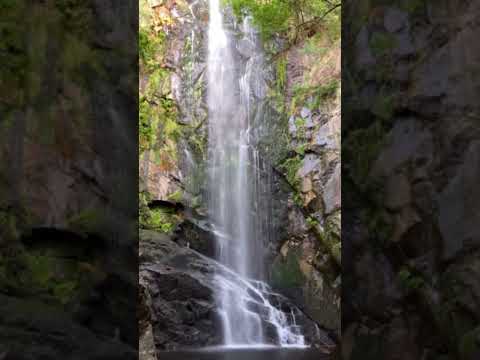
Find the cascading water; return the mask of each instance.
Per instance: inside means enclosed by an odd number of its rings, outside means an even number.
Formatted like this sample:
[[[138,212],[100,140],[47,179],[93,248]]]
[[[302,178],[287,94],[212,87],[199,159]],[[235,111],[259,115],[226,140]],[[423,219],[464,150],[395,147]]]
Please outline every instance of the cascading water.
[[[272,293],[268,286],[261,281],[263,277],[263,241],[268,241],[265,225],[259,192],[268,191],[268,183],[260,173],[260,159],[254,143],[251,105],[252,93],[261,96],[265,91],[258,76],[261,65],[262,57],[255,45],[255,35],[247,20],[243,25],[244,44],[253,53],[245,64],[241,64],[234,52],[234,42],[224,26],[219,0],[209,0],[208,67],[209,151],[208,167],[209,179],[209,212],[217,234],[217,259],[231,271],[235,276],[226,277],[224,273],[217,275],[216,280],[219,284],[218,301],[220,307],[225,347],[248,347],[269,345],[302,347],[306,344],[299,326],[295,325],[295,314],[288,316],[270,303]]]

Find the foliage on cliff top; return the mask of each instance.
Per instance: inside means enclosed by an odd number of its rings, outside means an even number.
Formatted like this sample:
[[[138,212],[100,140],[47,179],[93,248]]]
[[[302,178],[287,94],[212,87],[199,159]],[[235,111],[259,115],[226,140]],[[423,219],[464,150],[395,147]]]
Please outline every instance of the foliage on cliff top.
[[[339,28],[341,0],[271,0],[267,1],[261,0],[227,0],[231,5],[235,13],[239,18],[248,14],[252,16],[254,21],[259,28],[264,38],[269,39],[275,35],[279,35],[294,43],[303,38],[308,37],[317,32],[318,27],[332,30],[338,37],[340,34]]]

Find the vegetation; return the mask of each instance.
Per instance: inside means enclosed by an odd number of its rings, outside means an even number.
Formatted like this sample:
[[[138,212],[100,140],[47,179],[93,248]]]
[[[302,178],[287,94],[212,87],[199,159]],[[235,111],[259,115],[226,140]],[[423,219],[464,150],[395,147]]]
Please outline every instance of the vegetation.
[[[303,84],[297,85],[293,90],[294,94],[291,105],[291,110],[292,112],[300,106],[298,105],[306,105],[310,108],[314,109],[318,108],[328,99],[332,98],[336,93],[340,85],[339,79],[332,79],[331,81],[323,85],[317,86],[306,86]]]
[[[247,15],[251,15],[255,24],[257,25],[265,39],[269,39],[274,36],[282,36],[291,43],[296,43],[303,38],[307,37],[316,31],[314,30],[320,26],[332,31],[338,37],[340,33],[340,28],[339,26],[341,1],[319,0],[302,1],[292,0],[272,0],[268,1],[252,0],[227,0],[232,6],[236,15],[240,17]]]
[[[282,258],[278,259],[273,265],[271,275],[272,281],[272,285],[276,287],[283,288],[292,288],[300,286],[304,283],[305,277],[300,268],[299,261],[298,262],[299,257],[295,250],[291,250],[284,259]]]
[[[293,187],[297,189],[299,185],[299,179],[297,176],[298,171],[300,168],[302,164],[302,159],[300,155],[297,155],[297,156],[289,158],[285,160],[281,167],[284,171],[286,175],[287,180]]]
[[[424,286],[425,282],[423,278],[419,276],[414,274],[407,268],[403,268],[399,271],[398,275],[398,279],[399,279],[401,284],[409,291],[417,290],[418,289]]]
[[[161,208],[150,208],[149,204],[151,196],[148,192],[141,192],[139,202],[139,224],[140,228],[145,229],[158,231],[164,233],[171,233],[179,221],[179,217],[174,210],[160,207]],[[181,192],[175,192],[170,200],[174,201],[182,196]]]

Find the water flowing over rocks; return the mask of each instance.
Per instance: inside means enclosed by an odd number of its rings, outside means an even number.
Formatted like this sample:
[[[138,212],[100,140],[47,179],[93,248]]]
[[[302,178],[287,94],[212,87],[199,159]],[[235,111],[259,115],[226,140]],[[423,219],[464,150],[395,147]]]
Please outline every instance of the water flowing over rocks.
[[[215,299],[215,293],[221,289],[223,281],[244,288],[251,307],[261,314],[261,325],[269,341],[277,344],[275,324],[271,322],[273,310],[274,317],[289,318],[293,323],[291,331],[295,333],[297,327],[301,329],[306,339],[313,347],[328,351],[334,344],[327,334],[318,328],[314,322],[303,314],[291,301],[281,295],[276,294],[265,285],[254,282],[248,282],[218,263],[189,248],[178,246],[165,235],[150,231],[142,231],[140,245],[140,280],[142,301],[139,306],[143,321],[147,324],[151,324],[154,342],[157,350],[173,350],[186,347],[197,348],[221,344],[221,334],[218,330],[220,323],[219,305]],[[275,310],[266,306],[262,297],[275,304]]]
[[[272,95],[276,88],[276,68],[260,57],[255,31],[248,30],[226,9],[224,23],[226,35],[234,40],[230,49],[235,65],[232,70],[243,75],[239,84],[232,88],[233,95],[241,98],[243,110],[232,111],[231,118],[249,118],[250,126],[244,135],[249,137],[250,174],[248,186],[256,187],[257,197],[251,210],[264,258],[265,280],[272,288],[266,288],[258,283],[248,291],[246,306],[260,315],[263,335],[268,343],[279,343],[279,329],[265,321],[267,316],[277,313],[277,320],[286,321],[285,328],[294,327],[291,309],[295,309],[295,322],[303,328],[301,334],[294,328],[289,330],[293,335],[304,335],[305,343],[331,351],[332,340],[314,340],[319,336],[323,339],[325,327],[338,336],[340,325],[340,248],[338,236],[340,229],[340,198],[336,166],[339,162],[339,105],[322,108],[306,102],[295,112],[290,128],[296,128],[299,138],[292,131],[293,143],[306,143],[305,167],[309,167],[308,158],[316,165],[301,177],[305,183],[304,192],[293,188],[280,164],[287,159],[285,138],[290,136],[284,111],[278,108]],[[208,138],[207,63],[208,5],[206,1],[187,1],[187,6],[174,5],[170,11],[179,22],[169,26],[167,63],[172,72],[169,95],[178,107],[178,122],[186,131],[184,137],[176,141],[177,160],[167,169],[153,165],[158,157],[153,148],[140,165],[144,189],[150,191],[150,206],[178,201],[185,207],[175,210],[175,227],[168,240],[162,235],[149,233],[152,239],[141,244],[142,283],[149,315],[151,327],[145,326],[145,349],[149,348],[152,332],[157,349],[180,348],[187,345],[195,347],[222,344],[221,326],[222,316],[214,295],[219,288],[214,279],[215,273],[223,273],[216,264],[206,257],[215,257],[219,241],[236,241],[218,221],[212,221],[209,212],[208,180],[209,170],[207,144]],[[300,68],[308,68],[308,61],[313,62],[313,57],[305,59],[296,55],[289,58],[287,69],[288,94],[280,95],[290,102],[294,85],[302,81]],[[167,294],[175,290],[176,283],[187,293],[193,292],[201,310],[197,315],[185,299],[176,304]],[[274,307],[266,307],[255,292],[259,290]],[[309,139],[303,139],[304,126],[296,122],[297,116],[304,120]],[[157,316],[167,321],[170,315],[175,320],[163,328]],[[313,199],[304,205],[294,200],[300,196]],[[198,268],[185,268],[180,266],[183,261],[192,262]],[[210,172],[211,185],[221,179]],[[232,189],[225,195],[232,198],[236,192]],[[324,211],[324,197],[328,207],[328,215]],[[220,168],[227,163],[223,161],[215,165]],[[245,287],[235,285],[241,294]],[[178,252],[179,256],[168,256]],[[328,191],[323,190],[328,183]]]

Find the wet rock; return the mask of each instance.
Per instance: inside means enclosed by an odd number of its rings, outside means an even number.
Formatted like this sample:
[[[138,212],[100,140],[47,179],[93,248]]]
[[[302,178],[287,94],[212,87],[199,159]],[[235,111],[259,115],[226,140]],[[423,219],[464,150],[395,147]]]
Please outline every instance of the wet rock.
[[[199,220],[191,218],[182,222],[176,230],[173,239],[177,243],[182,246],[191,248],[205,255],[213,258],[215,256],[216,248],[216,240],[214,232],[211,228],[210,224],[204,220]]]
[[[227,271],[217,263],[191,249],[179,246],[166,237],[150,231],[141,231],[140,252],[145,252],[144,246],[151,251],[153,247],[158,249],[154,256],[141,263],[140,270],[140,281],[150,299],[149,310],[151,314],[154,340],[157,351],[162,350],[172,350],[182,347],[200,347],[220,344],[222,338],[219,309],[216,298],[223,281],[237,281],[235,275]],[[318,335],[311,333],[312,329],[316,329],[314,324],[298,310],[292,302],[280,295],[275,295],[277,307],[282,311],[298,311],[297,321],[303,323],[310,340],[320,347]],[[268,311],[263,311],[260,306],[260,313],[263,317],[264,327],[268,329]],[[250,306],[253,306],[258,299],[258,294],[251,299]],[[324,334],[321,330],[317,330],[319,334]],[[275,341],[272,336],[271,341]]]

